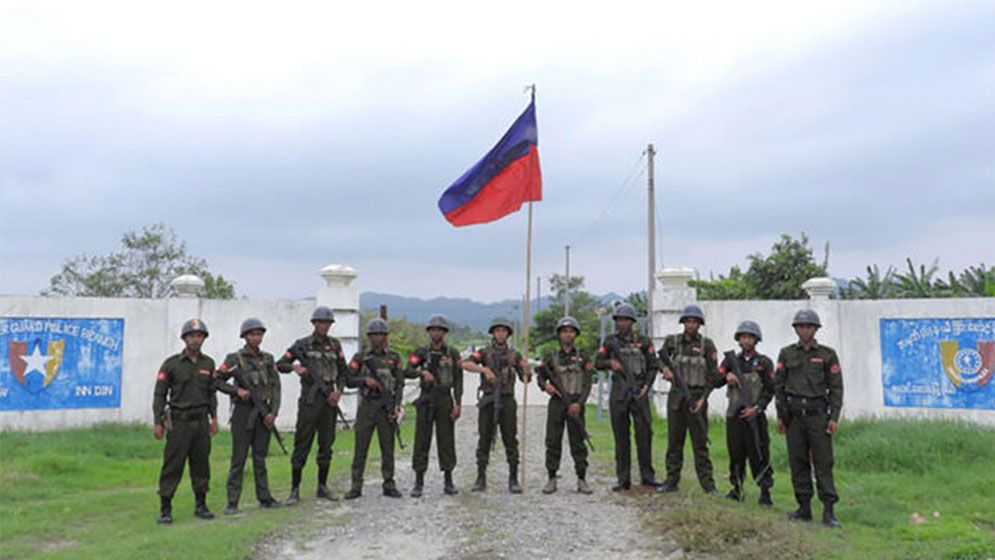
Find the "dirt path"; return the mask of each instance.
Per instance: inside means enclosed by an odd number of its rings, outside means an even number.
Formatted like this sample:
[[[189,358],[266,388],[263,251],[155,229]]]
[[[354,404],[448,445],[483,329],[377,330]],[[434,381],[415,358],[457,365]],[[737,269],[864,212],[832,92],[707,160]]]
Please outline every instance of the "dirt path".
[[[588,476],[594,495],[576,494],[571,458],[565,448],[558,493],[544,496],[540,490],[545,481],[543,432],[545,419],[545,407],[529,407],[526,494],[513,496],[507,492],[507,469],[501,444],[492,452],[487,493],[479,494],[468,491],[475,477],[474,454],[477,436],[475,408],[469,405],[457,428],[457,451],[460,464],[455,473],[460,494],[453,497],[443,495],[441,476],[433,456],[426,478],[425,496],[417,500],[406,497],[413,479],[409,454],[397,461],[398,484],[406,496],[398,500],[381,496],[379,477],[369,472],[362,499],[316,506],[321,508],[310,525],[294,528],[262,545],[255,556],[260,559],[285,558],[303,559],[401,557],[414,560],[442,558],[567,559],[647,559],[681,555],[676,544],[645,533],[633,496],[619,496],[609,491],[613,480],[610,465],[593,463]],[[335,460],[349,460],[337,453]]]

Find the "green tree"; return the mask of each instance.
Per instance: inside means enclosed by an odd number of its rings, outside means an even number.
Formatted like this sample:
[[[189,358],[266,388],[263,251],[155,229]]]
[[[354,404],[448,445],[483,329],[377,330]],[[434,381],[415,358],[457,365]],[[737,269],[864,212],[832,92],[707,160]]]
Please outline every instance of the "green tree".
[[[865,278],[856,278],[848,282],[846,288],[840,293],[844,299],[887,299],[896,297],[897,291],[895,287],[896,273],[894,267],[889,267],[882,276],[878,265],[867,266],[867,273]]]
[[[646,291],[639,292],[632,292],[623,300],[635,309],[638,316],[647,316],[649,307]]]
[[[185,242],[179,241],[174,231],[160,222],[136,231],[127,232],[122,237],[122,251],[103,256],[79,255],[65,262],[60,272],[51,278],[49,288],[41,293],[47,296],[130,297],[141,298],[161,298],[170,295],[170,281],[181,274],[195,274],[205,281],[204,297],[210,299],[231,299],[235,297],[234,285],[222,276],[210,273],[207,260],[189,255]]]
[[[899,298],[928,298],[941,297],[943,290],[936,284],[934,277],[938,270],[938,261],[934,260],[931,266],[921,265],[917,268],[910,258],[906,258],[908,270],[905,274],[896,274],[894,284]]]
[[[742,300],[755,298],[754,290],[739,267],[733,265],[728,276],[720,275],[717,279],[713,277],[709,281],[699,280],[691,280],[688,285],[697,289],[698,299],[703,300]]]
[[[565,277],[561,275],[553,275],[550,280],[551,292],[555,294],[548,307],[534,315],[530,332],[530,354],[537,358],[550,349],[555,349],[558,342],[554,326],[564,315]],[[581,335],[574,341],[578,348],[590,353],[596,351],[599,341],[600,320],[597,313],[600,303],[594,296],[583,290],[584,280],[583,276],[571,276],[570,281],[570,315],[577,319],[581,326]]]

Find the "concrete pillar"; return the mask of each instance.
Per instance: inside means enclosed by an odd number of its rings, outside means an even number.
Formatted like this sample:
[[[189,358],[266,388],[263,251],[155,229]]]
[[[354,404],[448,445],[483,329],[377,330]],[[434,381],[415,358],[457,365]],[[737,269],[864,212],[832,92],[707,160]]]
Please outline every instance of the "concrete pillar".
[[[205,283],[200,277],[192,274],[185,274],[175,278],[170,282],[170,286],[173,292],[173,296],[179,298],[199,298],[204,291]]]
[[[818,313],[822,326],[815,336],[819,342],[833,347],[841,356],[848,350],[843,347],[840,300],[829,298],[837,291],[837,285],[831,278],[823,277],[816,277],[808,280],[802,284],[802,288],[807,292],[809,299],[809,308]]]
[[[358,275],[358,271],[352,266],[341,264],[332,264],[320,269],[319,274],[327,284],[319,289],[316,298],[316,306],[327,306],[333,310],[335,318],[330,334],[340,340],[348,362],[361,346],[359,335],[360,318],[359,309],[359,291],[352,283]],[[358,402],[356,391],[349,388],[344,394],[341,403],[341,408],[350,421],[354,419]]]
[[[684,307],[697,301],[696,290],[690,287],[689,283],[694,277],[694,269],[687,267],[680,266],[661,269],[656,275],[661,287],[654,292],[651,308],[653,312],[653,330],[652,337],[657,345],[668,334],[674,332],[680,312]]]
[[[166,323],[164,335],[165,346],[168,350],[168,354],[181,351],[184,345],[180,337],[182,325],[188,320],[194,318],[201,318],[201,297],[205,283],[200,277],[190,274],[186,274],[177,277],[170,282],[173,297],[166,300]],[[216,326],[206,322],[205,323],[209,332]],[[148,413],[148,419],[151,420],[151,408]]]
[[[806,292],[811,300],[828,300],[830,296],[836,293],[837,287],[836,283],[831,278],[825,277],[816,277],[808,280],[801,285]]]

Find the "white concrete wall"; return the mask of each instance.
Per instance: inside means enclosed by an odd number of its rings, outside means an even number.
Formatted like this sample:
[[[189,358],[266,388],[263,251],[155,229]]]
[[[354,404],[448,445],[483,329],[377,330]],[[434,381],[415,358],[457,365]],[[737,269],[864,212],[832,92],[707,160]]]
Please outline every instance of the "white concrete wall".
[[[760,323],[764,337],[758,349],[776,361],[779,349],[798,340],[790,323],[796,311],[805,308],[815,309],[824,325],[817,333],[817,340],[836,349],[841,359],[844,378],[844,417],[905,417],[959,419],[995,426],[995,411],[929,408],[885,407],[884,402],[880,340],[880,318],[995,318],[995,298],[868,300],[843,300],[815,299],[792,301],[695,301],[694,289],[665,285],[654,294],[654,338],[658,345],[667,334],[682,332],[677,322],[679,310],[684,304],[697,303],[705,313],[706,323],[701,332],[715,341],[720,353],[739,348],[732,337],[740,321],[750,319]],[[727,400],[723,389],[713,393],[709,400],[710,413],[720,415],[725,413]],[[660,379],[655,389],[665,392],[657,398],[658,412],[665,414],[665,394],[670,385]],[[773,418],[774,411],[771,405],[767,414]]]

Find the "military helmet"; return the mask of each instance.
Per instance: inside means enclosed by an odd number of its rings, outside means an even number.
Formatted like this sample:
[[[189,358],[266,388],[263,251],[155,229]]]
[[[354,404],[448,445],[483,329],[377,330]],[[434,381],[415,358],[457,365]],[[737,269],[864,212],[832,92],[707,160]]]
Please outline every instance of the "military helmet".
[[[513,333],[513,326],[509,320],[501,317],[493,319],[488,329],[488,334],[493,334],[494,329],[498,327],[503,327],[509,330],[509,335]]]
[[[313,312],[311,318],[311,322],[323,321],[335,322],[333,311],[329,307],[325,306],[318,306]]]
[[[613,320],[617,320],[621,318],[627,318],[633,321],[637,321],[636,311],[632,305],[624,303],[616,307],[612,316]]]
[[[683,323],[688,318],[694,318],[699,320],[703,326],[705,323],[705,318],[702,309],[696,305],[687,305],[682,311],[679,319],[679,323]]]
[[[185,337],[188,334],[198,332],[203,334],[205,338],[209,336],[209,333],[206,324],[198,318],[194,318],[187,321],[182,325],[181,332],[181,339]]]
[[[441,328],[448,332],[450,329],[447,319],[442,315],[437,314],[431,316],[428,321],[426,326],[426,330],[433,328]]]
[[[812,310],[803,310],[798,311],[795,315],[791,326],[806,325],[813,325],[817,327],[821,327],[821,322],[817,313]]]
[[[745,320],[740,323],[735,332],[734,339],[737,340],[741,334],[750,334],[754,336],[759,343],[762,339],[762,335],[760,327],[756,322],[749,320]]]
[[[573,317],[569,316],[565,316],[559,320],[556,324],[556,330],[557,334],[563,328],[573,328],[579,336],[581,331],[580,326],[577,320]]]
[[[367,335],[374,334],[389,334],[389,329],[388,324],[384,319],[377,318],[370,321],[367,327]]]
[[[249,318],[242,322],[240,329],[240,336],[243,337],[248,333],[255,330],[261,330],[264,332],[267,330],[262,321],[257,318]]]

